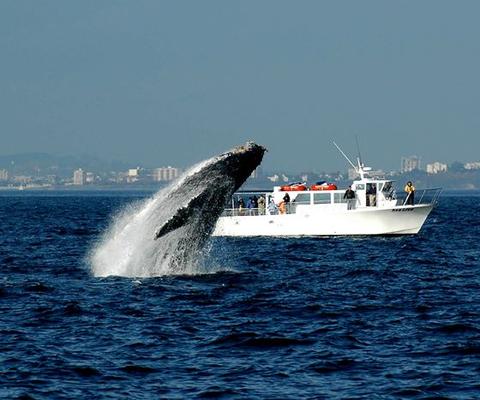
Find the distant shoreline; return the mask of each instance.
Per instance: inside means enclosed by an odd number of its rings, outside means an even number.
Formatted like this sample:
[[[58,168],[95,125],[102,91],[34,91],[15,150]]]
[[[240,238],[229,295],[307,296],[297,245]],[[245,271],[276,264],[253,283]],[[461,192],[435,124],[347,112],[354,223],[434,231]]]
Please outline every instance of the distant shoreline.
[[[23,196],[36,195],[40,196],[45,195],[61,195],[65,194],[72,195],[76,194],[86,196],[90,195],[114,193],[155,193],[166,186],[129,186],[86,186],[48,187],[39,187],[19,189],[15,187],[0,187],[0,197],[16,196],[18,197]],[[442,190],[441,197],[466,196],[480,196],[480,189],[455,189],[450,188]],[[272,188],[245,187],[240,189],[244,191],[263,191],[267,192],[272,190]]]

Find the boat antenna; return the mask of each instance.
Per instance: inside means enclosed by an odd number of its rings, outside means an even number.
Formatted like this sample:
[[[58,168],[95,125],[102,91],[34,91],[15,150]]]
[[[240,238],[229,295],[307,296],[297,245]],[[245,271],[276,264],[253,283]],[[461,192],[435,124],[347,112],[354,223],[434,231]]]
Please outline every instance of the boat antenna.
[[[335,142],[336,141],[332,141],[335,146],[344,157],[354,169],[358,172],[359,172],[359,167],[355,166],[345,153],[342,150]]]
[[[358,155],[359,164],[362,166],[363,166],[363,163],[361,155],[359,143],[358,139],[358,135],[355,136],[356,140],[356,143]]]

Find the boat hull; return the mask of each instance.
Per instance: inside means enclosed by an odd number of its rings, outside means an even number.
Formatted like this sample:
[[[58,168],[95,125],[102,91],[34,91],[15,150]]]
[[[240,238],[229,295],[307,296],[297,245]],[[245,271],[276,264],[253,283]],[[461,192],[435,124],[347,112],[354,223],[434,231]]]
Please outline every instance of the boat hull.
[[[260,236],[317,236],[352,235],[390,235],[417,234],[420,230],[426,219],[433,208],[433,204],[422,204],[413,206],[398,206],[390,208],[382,208],[370,207],[352,210],[325,210],[320,207],[316,210],[309,208],[298,208],[295,214],[275,215],[252,215],[220,217],[212,236],[232,236],[237,237]]]

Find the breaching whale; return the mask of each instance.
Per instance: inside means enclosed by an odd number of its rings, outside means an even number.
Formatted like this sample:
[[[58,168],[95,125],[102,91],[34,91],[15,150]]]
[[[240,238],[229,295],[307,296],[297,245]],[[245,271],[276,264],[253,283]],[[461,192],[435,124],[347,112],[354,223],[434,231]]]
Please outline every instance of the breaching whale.
[[[176,182],[157,193],[154,197],[138,207],[117,217],[105,235],[103,240],[92,253],[91,260],[94,274],[98,276],[116,275],[129,276],[151,276],[167,274],[178,274],[191,272],[192,265],[201,257],[201,251],[213,230],[219,217],[233,194],[245,181],[261,162],[266,148],[248,141],[245,145],[236,147],[231,150],[203,162],[189,170]]]
[[[208,164],[192,175],[187,177],[185,181],[178,189],[173,191],[167,196],[166,201],[175,204],[182,205],[156,232],[154,238],[158,239],[181,226],[188,224],[197,231],[207,237],[212,231],[218,218],[222,212],[227,202],[232,195],[245,181],[262,161],[265,148],[252,142],[248,142],[244,146],[239,146],[215,158],[212,163]],[[187,204],[183,206],[186,198]]]

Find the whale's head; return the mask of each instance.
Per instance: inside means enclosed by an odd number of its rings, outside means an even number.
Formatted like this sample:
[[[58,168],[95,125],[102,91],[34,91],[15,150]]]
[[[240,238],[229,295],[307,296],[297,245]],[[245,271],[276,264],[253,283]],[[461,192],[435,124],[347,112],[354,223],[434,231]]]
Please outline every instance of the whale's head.
[[[252,142],[247,142],[245,145],[236,147],[233,149],[219,156],[214,163],[214,168],[232,180],[234,186],[233,191],[237,190],[248,178],[261,162],[266,149],[264,147]]]

